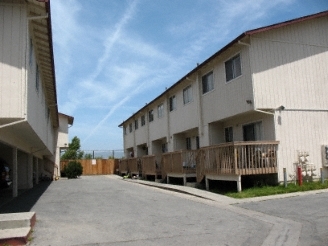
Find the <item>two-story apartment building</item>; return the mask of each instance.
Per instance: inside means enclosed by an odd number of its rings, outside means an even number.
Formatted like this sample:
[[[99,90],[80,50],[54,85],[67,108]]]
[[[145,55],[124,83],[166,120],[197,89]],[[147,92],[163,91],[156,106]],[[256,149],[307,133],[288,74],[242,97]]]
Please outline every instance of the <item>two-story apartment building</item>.
[[[39,175],[44,174],[51,178],[58,173],[59,158],[59,147],[65,147],[63,141],[58,141],[58,135],[67,133],[67,124],[73,124],[72,117],[64,115],[60,116],[58,112],[52,38],[50,1],[40,0],[1,0],[0,5],[0,92],[0,156],[7,164],[11,170],[10,174],[13,182],[13,196],[17,196],[18,189],[24,189],[33,187],[33,181],[38,182]],[[64,126],[59,128],[60,124],[66,124],[66,131]]]
[[[176,151],[182,149],[197,149],[229,142],[234,143],[241,141],[273,141],[279,143],[275,155],[277,162],[277,181],[283,181],[283,168],[287,169],[288,179],[292,179],[295,172],[295,163],[299,161],[299,154],[308,154],[308,161],[314,165],[312,169],[316,175],[320,175],[320,167],[327,174],[323,157],[323,145],[328,145],[328,99],[327,95],[328,87],[328,11],[244,32],[187,74],[164,92],[123,122],[119,127],[123,127],[124,146],[126,157],[132,152],[138,157]],[[237,153],[235,158],[239,158]]]

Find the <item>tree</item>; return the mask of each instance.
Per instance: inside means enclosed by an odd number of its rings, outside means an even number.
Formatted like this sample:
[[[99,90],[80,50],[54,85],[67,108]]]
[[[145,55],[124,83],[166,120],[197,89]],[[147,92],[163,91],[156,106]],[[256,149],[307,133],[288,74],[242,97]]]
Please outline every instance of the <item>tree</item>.
[[[69,144],[68,148],[65,153],[61,156],[61,160],[78,160],[83,158],[84,152],[80,150],[80,140],[76,135]]]
[[[82,175],[83,171],[83,168],[80,162],[76,161],[70,161],[64,168],[63,172],[64,172],[66,177],[70,179],[74,179]]]
[[[84,155],[84,159],[92,159],[93,155],[92,157],[92,154],[89,153]]]

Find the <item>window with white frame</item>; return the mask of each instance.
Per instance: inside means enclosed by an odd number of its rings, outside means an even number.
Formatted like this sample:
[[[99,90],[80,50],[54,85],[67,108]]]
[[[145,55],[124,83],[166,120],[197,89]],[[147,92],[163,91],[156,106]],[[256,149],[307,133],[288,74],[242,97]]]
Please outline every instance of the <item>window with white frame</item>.
[[[159,104],[157,110],[158,116],[158,118],[162,118],[164,115],[164,104],[160,104],[160,106]]]
[[[183,100],[184,104],[186,104],[192,101],[192,88],[193,87],[190,86],[186,87],[183,91]]]
[[[141,118],[141,126],[144,126],[146,122],[145,117],[145,115],[142,115]]]
[[[240,53],[229,60],[225,62],[226,82],[227,80],[227,82],[241,75],[241,64]]]
[[[129,126],[129,132],[132,132],[132,123],[130,123]]]
[[[136,119],[134,123],[135,127],[135,129],[138,129],[138,119]]]
[[[151,122],[155,119],[154,118],[153,110],[150,110],[148,113],[148,121]]]
[[[225,142],[233,142],[233,127],[228,127],[226,128],[225,129]]]
[[[214,89],[213,72],[214,71],[212,71],[208,73],[202,77],[202,86],[203,94],[204,94]]]
[[[174,95],[170,97],[169,100],[169,108],[170,112],[176,109],[176,99],[175,95]]]

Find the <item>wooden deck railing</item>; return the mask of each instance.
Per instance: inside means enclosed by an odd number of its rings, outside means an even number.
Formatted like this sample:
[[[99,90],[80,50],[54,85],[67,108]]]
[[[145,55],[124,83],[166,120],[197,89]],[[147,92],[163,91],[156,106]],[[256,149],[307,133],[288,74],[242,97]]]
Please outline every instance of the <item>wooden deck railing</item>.
[[[277,141],[257,141],[251,142],[233,142],[202,148],[200,154],[199,163],[197,166],[197,180],[199,181],[206,175],[217,175],[228,174],[243,175],[262,174],[277,173],[277,150],[279,142]]]
[[[133,174],[137,175],[141,174],[141,160],[139,158],[135,157],[133,158],[131,158],[127,159],[128,171],[131,175]]]
[[[144,177],[147,175],[153,175],[157,177],[159,175],[161,175],[161,170],[162,154],[158,154],[160,155],[153,155],[145,156],[141,157],[142,169],[142,176]]]
[[[162,156],[162,176],[165,177],[167,173],[176,173],[180,174],[189,173],[196,173],[196,166],[199,150],[184,150],[180,151],[172,152],[168,153],[164,153]]]
[[[252,142],[249,141],[245,142],[235,142],[227,143],[206,147],[196,150],[184,150],[155,155],[145,156],[138,158],[121,159],[119,169],[120,173],[135,173],[139,171],[143,176],[148,175],[157,175],[161,174],[164,179],[168,173],[185,174],[197,173],[197,182],[202,181],[205,175],[241,175],[264,174],[277,173],[277,161],[278,141],[256,141]]]
[[[123,159],[119,160],[119,171],[120,175],[125,174],[129,173],[128,172],[128,159]]]

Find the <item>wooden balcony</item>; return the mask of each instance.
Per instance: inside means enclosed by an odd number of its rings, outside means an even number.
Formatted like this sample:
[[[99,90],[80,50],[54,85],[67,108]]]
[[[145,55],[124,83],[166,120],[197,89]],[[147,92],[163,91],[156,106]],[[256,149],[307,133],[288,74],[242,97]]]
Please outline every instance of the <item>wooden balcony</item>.
[[[246,141],[248,142],[233,142],[206,147],[201,149],[199,155],[199,161],[197,164],[197,181],[199,182],[207,175],[245,175],[264,174],[277,173],[277,150],[279,142],[277,141],[256,141],[252,142]]]
[[[128,159],[122,159],[120,160],[119,161],[119,173],[120,175],[124,175],[128,174]]]
[[[127,161],[128,171],[132,178],[135,175],[140,175],[141,173],[141,160],[139,158],[135,157],[133,158],[131,158],[127,159]]]
[[[169,177],[179,177],[184,179],[184,184],[186,183],[186,179],[189,177],[196,177],[196,167],[197,159],[199,152],[199,150],[183,150],[179,151],[173,152],[163,154],[162,157],[162,176],[167,178],[169,184]]]
[[[159,178],[161,175],[161,169],[162,155],[160,154],[158,155],[153,155],[145,156],[141,157],[142,171],[142,175],[146,180],[147,178],[147,176],[155,176],[155,180]]]

